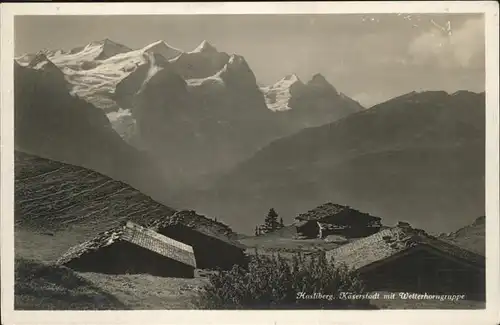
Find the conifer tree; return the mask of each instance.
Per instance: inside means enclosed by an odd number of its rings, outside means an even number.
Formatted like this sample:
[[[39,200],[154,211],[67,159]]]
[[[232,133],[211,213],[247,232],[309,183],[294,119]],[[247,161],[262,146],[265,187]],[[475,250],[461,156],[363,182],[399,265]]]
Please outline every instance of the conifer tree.
[[[278,221],[278,215],[275,210],[272,207],[269,211],[267,216],[265,217],[263,229],[264,233],[269,233],[274,231],[278,229],[280,225]]]

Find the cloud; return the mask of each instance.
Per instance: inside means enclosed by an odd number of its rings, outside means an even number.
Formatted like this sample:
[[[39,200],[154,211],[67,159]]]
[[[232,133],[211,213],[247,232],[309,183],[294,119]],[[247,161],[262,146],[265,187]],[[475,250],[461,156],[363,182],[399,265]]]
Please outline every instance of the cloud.
[[[478,68],[484,66],[485,43],[484,20],[481,18],[467,19],[459,28],[455,29],[451,26],[440,26],[433,21],[430,21],[433,25],[432,29],[421,34],[414,39],[410,44],[408,50],[413,62],[417,64],[426,64],[437,65],[442,68],[452,69],[459,68]]]

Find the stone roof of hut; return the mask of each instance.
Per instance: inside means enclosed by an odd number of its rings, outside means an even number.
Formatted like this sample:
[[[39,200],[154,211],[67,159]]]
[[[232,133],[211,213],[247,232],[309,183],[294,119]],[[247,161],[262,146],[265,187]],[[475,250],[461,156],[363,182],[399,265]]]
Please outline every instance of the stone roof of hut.
[[[350,207],[334,203],[328,202],[306,212],[298,215],[296,218],[297,220],[308,221],[319,221],[324,218],[329,217],[336,216],[340,216],[344,212],[349,212],[357,214],[359,216],[364,216],[368,219],[376,220],[380,220],[381,218],[369,215],[369,214],[361,212]]]
[[[216,239],[244,250],[246,247],[237,241],[237,234],[227,225],[198,214],[192,210],[184,210],[174,213],[172,216],[158,220],[149,225],[153,230],[159,231],[163,228],[178,225],[182,225],[202,234]]]
[[[433,249],[474,266],[484,269],[485,260],[484,256],[471,252],[452,244],[446,242],[428,234],[424,230],[416,229],[405,223],[401,223],[400,225],[382,230],[375,234],[349,243],[332,250],[326,253],[327,258],[343,263],[351,269],[360,271],[376,263],[382,263],[392,257],[416,247],[423,247]]]
[[[192,247],[183,243],[160,234],[150,229],[145,228],[129,221],[127,223],[120,226],[104,232],[92,239],[69,249],[56,263],[59,264],[65,264],[72,260],[76,259],[83,255],[96,251],[120,241],[126,241],[149,250],[166,257],[191,266],[196,268],[196,261]]]

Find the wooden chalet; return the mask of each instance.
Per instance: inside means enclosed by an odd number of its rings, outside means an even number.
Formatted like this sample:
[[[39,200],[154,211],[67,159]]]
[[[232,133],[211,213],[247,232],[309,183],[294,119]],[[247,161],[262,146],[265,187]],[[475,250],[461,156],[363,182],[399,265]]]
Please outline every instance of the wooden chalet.
[[[229,269],[236,265],[245,265],[247,262],[245,251],[246,247],[236,240],[236,234],[227,225],[202,216],[191,210],[177,211],[173,216],[157,221],[150,227],[159,233],[192,246],[194,251],[198,268],[203,269]]]
[[[385,229],[368,237],[359,239],[330,251],[325,255],[335,263],[344,264],[350,269],[356,271],[364,282],[368,291],[382,291],[451,294],[465,294],[468,299],[474,299],[483,300],[485,291],[485,257],[466,250],[427,234],[422,230],[412,228],[408,223],[401,223],[397,226]]]
[[[326,203],[296,217],[296,221],[295,225],[299,234],[305,237],[312,238],[324,238],[330,235],[340,235],[348,238],[368,236],[379,231],[381,227],[381,218],[377,217],[361,212],[350,207],[332,203]]]
[[[195,255],[192,247],[131,222],[102,233],[93,239],[71,248],[56,263],[78,271],[114,274],[140,274],[145,273],[157,276],[193,278],[196,265]]]

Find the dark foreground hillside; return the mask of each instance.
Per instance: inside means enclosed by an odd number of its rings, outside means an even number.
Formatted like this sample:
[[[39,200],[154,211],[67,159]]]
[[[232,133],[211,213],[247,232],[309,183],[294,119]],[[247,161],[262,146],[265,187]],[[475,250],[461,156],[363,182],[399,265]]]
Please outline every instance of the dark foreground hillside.
[[[99,273],[79,273],[65,267],[56,266],[52,263],[71,247],[87,240],[125,220],[131,220],[140,224],[146,224],[172,215],[174,210],[157,202],[128,185],[87,169],[46,159],[16,151],[15,156],[15,254],[16,258],[15,271],[15,308],[21,310],[65,310],[136,309],[179,309],[194,308],[192,301],[198,290],[207,280],[202,274],[193,279],[167,278],[144,274],[134,275],[107,275]]]

